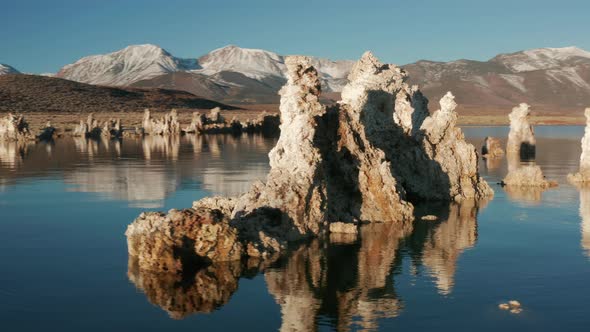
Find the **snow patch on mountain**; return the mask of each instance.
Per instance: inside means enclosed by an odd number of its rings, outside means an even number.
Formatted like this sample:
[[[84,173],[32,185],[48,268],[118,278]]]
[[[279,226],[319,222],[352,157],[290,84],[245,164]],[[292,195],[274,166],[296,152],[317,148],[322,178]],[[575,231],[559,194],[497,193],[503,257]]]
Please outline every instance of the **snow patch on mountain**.
[[[508,74],[499,74],[500,78],[501,77],[508,83],[522,92],[526,92],[527,90],[524,84],[524,77],[518,75]]]
[[[64,66],[55,76],[80,82],[92,84],[103,85],[124,86],[140,80],[149,79],[164,74],[180,71],[193,70],[199,68],[196,60],[184,59],[177,58],[158,46],[149,44],[143,45],[133,45],[112,53],[101,55],[96,55],[85,57],[72,64]]]
[[[574,64],[579,58],[590,59],[590,52],[581,49],[576,47],[564,47],[562,48],[544,48],[528,50],[509,54],[502,54],[497,56],[491,60],[501,63],[513,72],[523,72],[537,70],[543,70],[566,66]]]
[[[19,71],[12,67],[8,65],[4,64],[0,64],[0,75],[9,74],[16,74],[20,73]]]

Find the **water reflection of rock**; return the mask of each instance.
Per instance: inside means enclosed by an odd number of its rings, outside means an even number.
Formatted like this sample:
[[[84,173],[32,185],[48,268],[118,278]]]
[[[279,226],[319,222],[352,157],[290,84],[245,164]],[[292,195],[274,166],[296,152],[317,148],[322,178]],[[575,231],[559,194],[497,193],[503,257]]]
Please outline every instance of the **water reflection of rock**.
[[[454,285],[454,278],[459,257],[465,250],[474,246],[477,239],[477,213],[484,203],[467,202],[461,205],[452,205],[443,213],[447,215],[446,220],[442,222],[422,221],[417,222],[415,230],[412,235],[411,245],[416,254],[415,269],[422,265],[427,269],[429,274],[435,279],[436,286],[440,294],[447,295],[451,293]]]
[[[465,202],[460,205],[428,207],[428,213],[437,213],[439,221],[417,221],[413,230],[411,225],[402,230],[397,224],[374,223],[362,226],[357,240],[349,234],[341,234],[327,241],[316,239],[291,250],[286,256],[269,260],[263,264],[253,259],[245,262],[216,263],[195,272],[176,274],[157,273],[138,270],[136,261],[130,256],[128,278],[147,295],[149,301],[161,307],[177,320],[196,313],[208,313],[228,302],[231,296],[237,289],[240,277],[254,275],[263,271],[269,292],[280,307],[282,318],[280,331],[310,331],[317,330],[318,321],[330,322],[334,329],[341,331],[362,329],[376,330],[380,319],[397,317],[403,310],[403,302],[394,285],[394,275],[401,270],[403,259],[402,252],[410,251],[415,271],[423,266],[434,279],[440,294],[452,293],[458,258],[465,250],[474,246],[477,239],[477,213],[482,203]]]
[[[163,201],[168,195],[176,190],[179,184],[179,180],[175,175],[155,170],[133,163],[124,163],[126,164],[116,166],[110,165],[97,165],[93,167],[73,170],[65,175],[64,181],[68,184],[75,185],[69,190],[80,192],[104,193],[110,199],[120,200],[129,202],[130,206],[146,208],[158,208],[163,206]]]
[[[580,206],[579,211],[581,219],[581,246],[586,256],[590,257],[590,185],[585,184],[583,185],[579,185],[578,187],[580,195]]]
[[[28,152],[30,147],[35,144],[35,142],[27,141],[16,141],[0,140],[0,165],[10,168],[16,168],[23,163],[24,159]]]

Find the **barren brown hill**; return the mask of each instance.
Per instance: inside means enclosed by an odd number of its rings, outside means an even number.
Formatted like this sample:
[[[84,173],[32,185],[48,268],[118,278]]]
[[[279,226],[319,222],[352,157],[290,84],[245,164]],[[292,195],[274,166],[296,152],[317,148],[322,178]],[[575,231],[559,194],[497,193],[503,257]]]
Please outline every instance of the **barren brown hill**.
[[[150,89],[130,88],[117,88],[85,84],[58,78],[31,75],[11,74],[0,76],[0,112],[7,111],[21,113],[42,112],[71,113],[110,112],[136,112],[148,108],[156,110],[168,110],[172,108],[183,109],[210,109],[216,107],[224,109],[237,109],[237,108],[194,95],[188,92],[154,88]]]

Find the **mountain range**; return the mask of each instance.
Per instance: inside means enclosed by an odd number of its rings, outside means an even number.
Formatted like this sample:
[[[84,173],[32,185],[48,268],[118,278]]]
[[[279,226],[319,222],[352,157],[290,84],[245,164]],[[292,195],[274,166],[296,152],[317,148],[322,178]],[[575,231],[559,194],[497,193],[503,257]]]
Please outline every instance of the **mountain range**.
[[[231,104],[276,104],[278,100],[277,92],[285,82],[285,56],[264,50],[240,48],[232,45],[214,50],[203,56],[192,59],[178,58],[156,45],[147,44],[130,46],[110,54],[89,56],[63,67],[55,76],[60,78],[88,84],[140,88],[156,88],[185,91],[201,97]],[[400,66],[409,73],[409,83],[418,84],[429,100],[437,100],[448,91],[453,91],[462,110],[506,110],[521,102],[526,102],[539,109],[550,111],[576,109],[590,105],[590,52],[574,47],[543,48],[498,55],[487,61],[461,60],[446,62],[437,62],[424,60]],[[347,76],[355,61],[348,60],[334,60],[312,57],[312,61],[320,73],[324,94],[327,99],[334,101],[338,99],[338,93],[347,81]],[[12,67],[0,65],[0,73],[10,73],[16,71]]]

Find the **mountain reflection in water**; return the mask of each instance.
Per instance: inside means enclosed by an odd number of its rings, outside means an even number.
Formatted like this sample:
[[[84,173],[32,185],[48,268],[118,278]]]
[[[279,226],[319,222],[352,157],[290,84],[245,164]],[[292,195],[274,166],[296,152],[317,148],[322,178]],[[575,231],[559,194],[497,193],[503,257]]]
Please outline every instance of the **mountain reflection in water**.
[[[336,330],[360,329],[378,329],[378,319],[396,317],[404,310],[403,295],[395,291],[395,275],[401,273],[403,260],[410,254],[413,267],[411,271],[418,271],[423,265],[432,277],[440,294],[449,295],[452,291],[458,258],[464,250],[473,246],[477,239],[477,214],[484,202],[467,202],[460,205],[453,204],[445,207],[422,207],[430,211],[436,210],[440,221],[419,221],[402,229],[398,224],[373,223],[362,226],[358,238],[334,233],[327,241],[315,240],[292,249],[286,255],[262,262],[250,259],[244,262],[215,263],[197,271],[184,271],[181,275],[156,273],[139,270],[134,258],[130,256],[128,275],[131,282],[146,295],[149,301],[167,311],[172,318],[180,319],[195,313],[208,313],[230,301],[231,296],[238,288],[239,278],[263,273],[268,290],[280,307],[282,318],[281,331],[300,331],[315,330],[319,320],[328,321]]]

